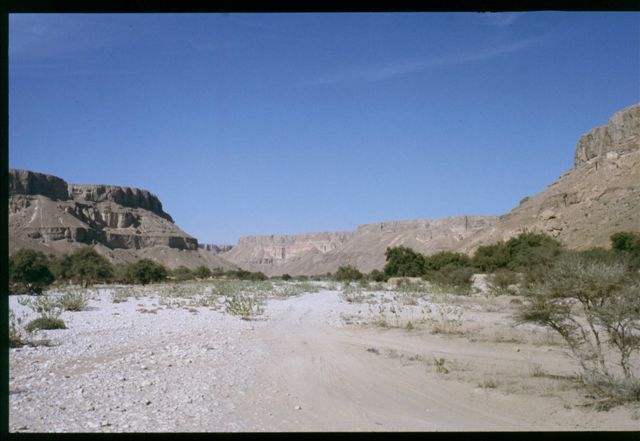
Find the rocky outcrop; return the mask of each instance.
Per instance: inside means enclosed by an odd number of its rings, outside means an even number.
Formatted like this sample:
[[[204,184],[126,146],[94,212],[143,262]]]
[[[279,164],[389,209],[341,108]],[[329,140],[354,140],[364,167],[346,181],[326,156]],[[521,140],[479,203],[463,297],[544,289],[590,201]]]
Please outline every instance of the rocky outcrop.
[[[269,275],[280,275],[286,273],[293,275],[315,275],[335,272],[340,266],[352,265],[366,272],[384,267],[386,247],[405,245],[427,254],[450,248],[479,230],[495,222],[496,217],[484,216],[460,216],[443,219],[396,221],[359,225],[355,232],[336,232],[315,233],[287,236],[262,236],[242,237],[232,251],[222,254],[225,258],[244,268],[254,271],[261,271]]]
[[[27,170],[10,169],[9,172],[9,195],[40,195],[45,196],[53,200],[59,200],[63,201],[68,199],[68,185],[64,180],[54,176],[34,172]]]
[[[69,184],[68,189],[69,197],[74,200],[92,202],[96,203],[103,202],[112,202],[123,207],[132,208],[139,208],[147,210],[173,223],[171,216],[164,212],[160,201],[157,196],[145,190],[135,188],[101,185]]]
[[[640,105],[634,105],[614,114],[607,125],[595,129],[580,138],[575,149],[575,166],[537,195],[523,199],[518,206],[500,218],[498,222],[463,241],[456,249],[460,251],[471,252],[480,246],[511,238],[524,231],[543,232],[556,238],[570,248],[581,249],[597,246],[608,247],[612,233],[620,231],[640,232]]]
[[[25,170],[9,170],[10,191],[9,208],[9,239],[11,252],[21,248],[29,247],[52,254],[59,254],[71,251],[79,246],[92,245],[114,261],[130,261],[142,256],[151,257],[164,263],[179,265],[196,266],[203,264],[208,266],[230,268],[235,266],[214,255],[198,250],[198,241],[175,225],[170,215],[164,212],[160,200],[153,194],[145,190],[105,185],[88,185],[68,184],[61,178]]]
[[[620,156],[633,151],[638,151],[640,144],[640,105],[636,104],[615,113],[610,119],[606,125],[599,127],[593,129],[579,139],[575,150],[574,161],[576,167],[579,167],[593,160],[615,160]]]

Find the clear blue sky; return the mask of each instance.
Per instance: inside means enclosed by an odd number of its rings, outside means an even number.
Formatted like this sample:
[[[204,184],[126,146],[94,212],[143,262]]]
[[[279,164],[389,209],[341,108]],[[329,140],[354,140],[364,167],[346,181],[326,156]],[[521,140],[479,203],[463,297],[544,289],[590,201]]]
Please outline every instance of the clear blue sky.
[[[505,213],[526,196],[538,193],[572,166],[574,146],[580,135],[605,122],[613,112],[640,101],[640,14],[531,12],[491,14],[461,13],[308,14],[141,14],[9,15],[9,166],[57,175],[71,183],[100,183],[144,188],[156,193],[181,228],[205,243],[235,243],[240,235],[277,234],[354,229],[357,224],[393,220]]]

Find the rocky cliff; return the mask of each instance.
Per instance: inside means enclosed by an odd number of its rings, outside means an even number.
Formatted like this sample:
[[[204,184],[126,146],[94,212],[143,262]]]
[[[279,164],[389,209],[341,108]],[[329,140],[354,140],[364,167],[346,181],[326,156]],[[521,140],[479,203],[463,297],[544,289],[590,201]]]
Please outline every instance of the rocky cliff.
[[[405,245],[427,254],[454,247],[462,240],[495,221],[495,217],[473,216],[461,216],[442,219],[385,222],[373,224],[359,225],[355,232],[327,233],[313,233],[289,236],[272,236],[242,237],[235,248],[222,256],[241,267],[271,275],[278,275],[286,273],[293,275],[312,275],[334,272],[342,265],[353,265],[365,272],[384,267],[385,260],[384,253],[387,247]]]
[[[610,236],[617,231],[629,231],[640,232],[640,105],[634,105],[615,113],[606,125],[592,130],[580,138],[576,145],[574,166],[542,192],[532,197],[523,199],[519,206],[504,215],[493,225],[462,242],[456,249],[470,253],[479,246],[510,238],[524,231],[537,231],[549,234],[566,244],[570,248],[581,249],[597,246],[609,246]]]
[[[170,215],[164,212],[160,200],[153,194],[145,190],[118,186],[68,184],[61,178],[31,171],[11,169],[9,173],[9,232],[10,252],[26,247],[33,248],[52,254],[58,254],[71,251],[79,246],[92,245],[114,261],[131,261],[142,255],[152,258],[156,250],[159,256],[170,254],[178,257],[166,257],[162,263],[186,260],[190,263],[229,267],[229,263],[212,255],[194,259],[184,253],[176,255],[177,252],[189,252],[199,254],[197,240],[175,225]]]
[[[601,161],[614,160],[621,156],[639,149],[640,141],[640,105],[634,105],[617,112],[611,117],[606,125],[599,127],[593,129],[580,138],[576,146],[574,157],[575,168],[580,167],[592,161]]]

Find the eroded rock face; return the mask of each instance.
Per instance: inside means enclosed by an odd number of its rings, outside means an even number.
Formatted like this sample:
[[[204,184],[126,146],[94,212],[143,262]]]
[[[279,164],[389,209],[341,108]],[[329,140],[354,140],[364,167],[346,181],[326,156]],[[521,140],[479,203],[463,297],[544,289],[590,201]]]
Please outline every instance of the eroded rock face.
[[[163,211],[161,202],[154,194],[140,189],[102,185],[85,185],[69,184],[57,177],[24,170],[9,170],[10,191],[9,212],[10,241],[19,242],[22,246],[31,242],[50,248],[54,255],[57,250],[68,251],[69,247],[63,243],[100,244],[110,249],[129,249],[136,250],[158,246],[181,250],[198,250],[197,240],[179,229],[168,214]]]
[[[26,170],[11,169],[9,172],[9,195],[42,195],[48,197],[53,200],[59,200],[63,201],[68,199],[68,185],[63,179],[53,176]]]
[[[172,217],[163,211],[161,202],[156,196],[148,191],[135,188],[101,185],[69,184],[68,189],[69,197],[74,200],[92,202],[113,202],[123,207],[132,208],[139,208],[147,210],[173,223]]]
[[[615,160],[621,155],[640,149],[640,105],[636,104],[615,113],[610,119],[606,125],[599,127],[593,129],[579,139],[576,148],[574,158],[575,166],[578,167],[595,159],[600,159]]]

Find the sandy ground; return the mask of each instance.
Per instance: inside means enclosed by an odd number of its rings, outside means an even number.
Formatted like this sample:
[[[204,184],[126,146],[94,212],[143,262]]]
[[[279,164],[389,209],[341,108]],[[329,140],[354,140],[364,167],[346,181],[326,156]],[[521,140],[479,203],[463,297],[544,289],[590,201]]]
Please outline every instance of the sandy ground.
[[[585,393],[571,378],[577,369],[557,341],[537,328],[513,328],[508,301],[461,297],[458,306],[464,313],[464,333],[434,333],[425,327],[411,330],[375,326],[365,303],[348,303],[334,290],[281,299],[270,299],[262,316],[250,322],[211,308],[162,308],[157,297],[149,296],[113,304],[109,289],[101,289],[86,311],[62,313],[69,330],[38,331],[34,338],[49,340],[49,345],[10,349],[10,432],[161,431],[369,431],[640,430],[639,408],[629,405],[602,412],[585,406]],[[13,296],[9,306],[17,313],[27,313]]]

